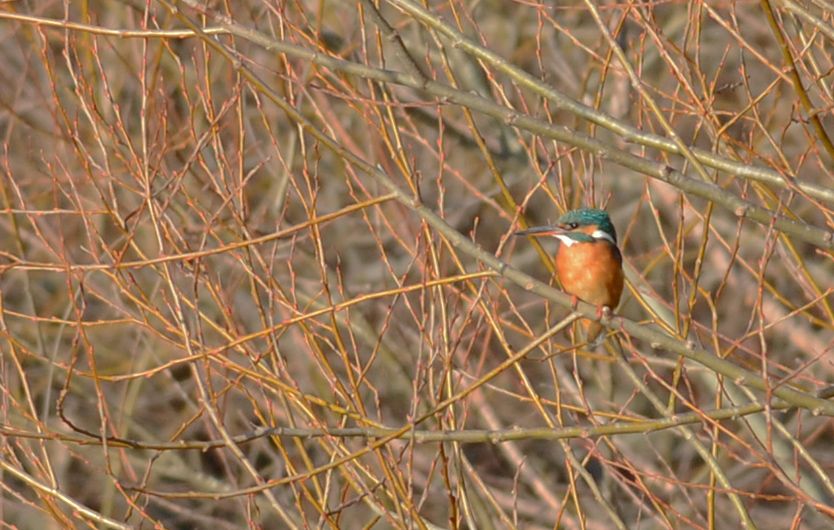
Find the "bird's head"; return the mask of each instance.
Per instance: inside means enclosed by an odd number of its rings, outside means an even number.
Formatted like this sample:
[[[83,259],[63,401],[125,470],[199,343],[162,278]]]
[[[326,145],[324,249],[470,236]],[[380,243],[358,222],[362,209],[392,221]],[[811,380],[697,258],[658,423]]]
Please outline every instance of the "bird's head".
[[[518,231],[513,235],[537,237],[556,237],[564,244],[568,246],[579,243],[607,242],[615,246],[617,245],[617,238],[615,229],[606,211],[592,208],[582,208],[566,212],[558,219],[555,225],[540,226]]]

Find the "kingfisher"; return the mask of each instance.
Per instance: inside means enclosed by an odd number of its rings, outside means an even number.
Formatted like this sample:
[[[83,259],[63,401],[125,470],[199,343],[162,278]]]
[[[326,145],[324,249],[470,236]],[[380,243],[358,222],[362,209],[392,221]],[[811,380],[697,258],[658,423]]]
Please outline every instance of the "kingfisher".
[[[604,308],[614,309],[618,305],[624,286],[624,275],[622,265],[622,256],[617,244],[616,231],[606,210],[592,208],[582,208],[567,212],[558,219],[555,225],[541,226],[518,231],[513,235],[536,237],[554,237],[561,242],[555,257],[555,270],[562,287],[572,298],[572,305],[575,306],[578,299],[597,306],[599,318],[603,315]],[[586,340],[593,343],[602,330],[602,326],[597,322],[582,320]]]

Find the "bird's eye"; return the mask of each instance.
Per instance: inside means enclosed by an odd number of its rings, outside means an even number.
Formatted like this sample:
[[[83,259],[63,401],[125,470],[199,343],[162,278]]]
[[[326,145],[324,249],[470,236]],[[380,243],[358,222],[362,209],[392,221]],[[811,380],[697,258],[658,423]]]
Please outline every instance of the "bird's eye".
[[[577,228],[579,226],[578,223],[574,222],[572,222],[567,224],[567,227],[572,230]]]

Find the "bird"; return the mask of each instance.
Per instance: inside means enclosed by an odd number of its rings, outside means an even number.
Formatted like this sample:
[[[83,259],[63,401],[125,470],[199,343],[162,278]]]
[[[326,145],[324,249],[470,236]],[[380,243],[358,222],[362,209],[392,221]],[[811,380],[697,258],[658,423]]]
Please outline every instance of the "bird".
[[[515,236],[544,237],[553,237],[559,240],[560,244],[555,257],[555,272],[564,290],[571,295],[572,307],[576,307],[577,299],[598,306],[597,316],[601,318],[606,309],[613,310],[619,304],[624,285],[624,277],[621,252],[617,244],[616,230],[606,210],[592,208],[582,208],[569,211],[560,216],[554,225],[538,226],[515,232]],[[603,328],[598,322],[583,319],[584,336],[587,341],[595,343]]]

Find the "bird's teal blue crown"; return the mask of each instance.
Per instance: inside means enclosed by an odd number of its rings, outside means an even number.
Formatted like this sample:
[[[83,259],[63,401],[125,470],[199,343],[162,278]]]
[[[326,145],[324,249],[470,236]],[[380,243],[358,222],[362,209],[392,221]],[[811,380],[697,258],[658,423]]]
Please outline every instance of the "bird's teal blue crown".
[[[568,211],[558,219],[557,224],[563,228],[572,229],[584,226],[596,225],[598,229],[610,235],[616,245],[617,240],[616,231],[607,212],[601,209],[589,208],[581,208],[574,210]],[[593,238],[583,233],[574,233],[570,236],[577,241],[593,241]]]

